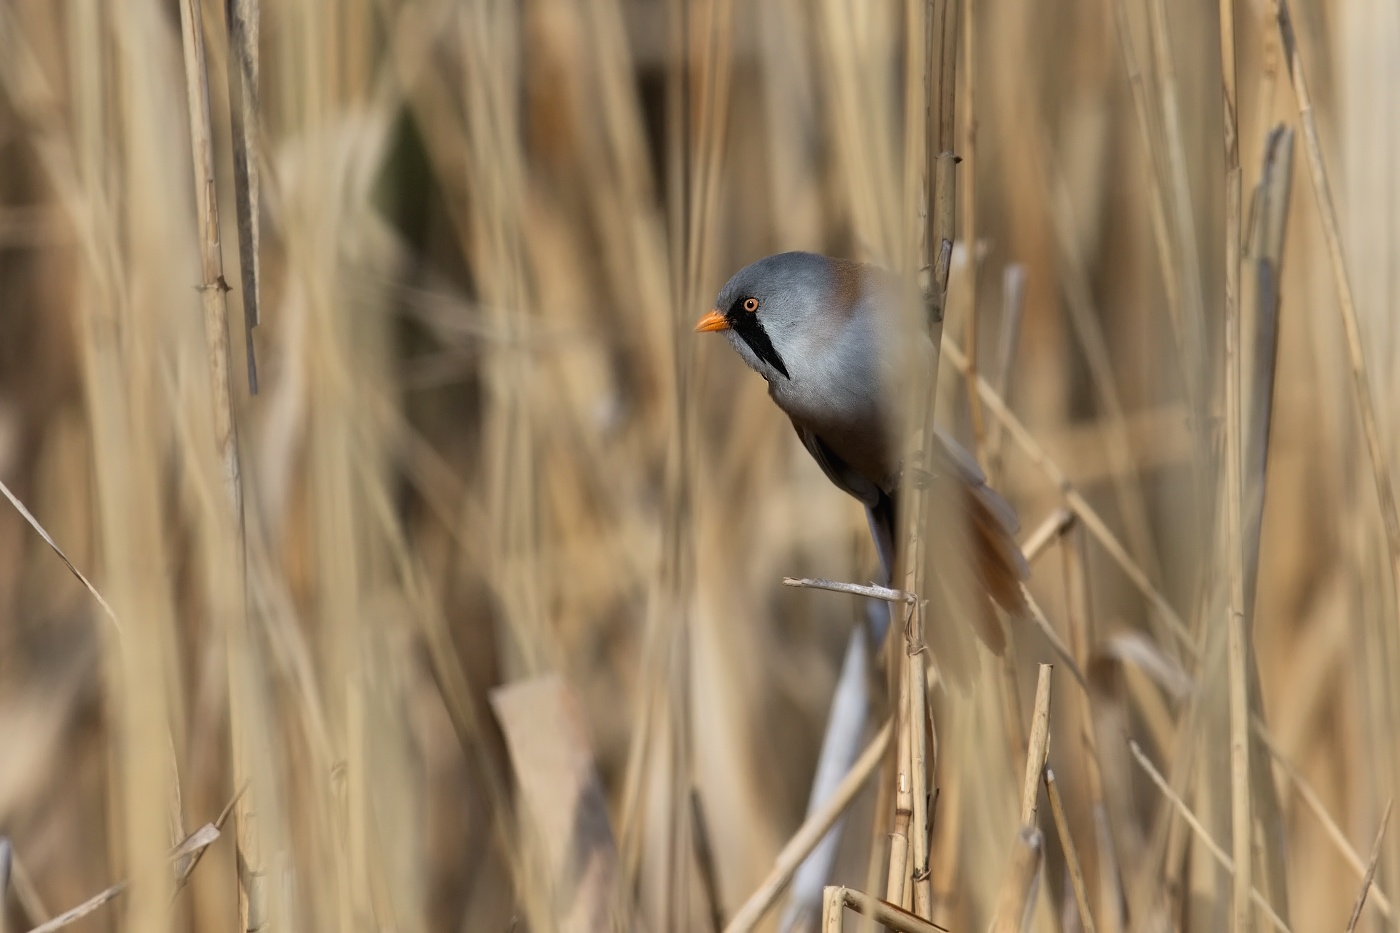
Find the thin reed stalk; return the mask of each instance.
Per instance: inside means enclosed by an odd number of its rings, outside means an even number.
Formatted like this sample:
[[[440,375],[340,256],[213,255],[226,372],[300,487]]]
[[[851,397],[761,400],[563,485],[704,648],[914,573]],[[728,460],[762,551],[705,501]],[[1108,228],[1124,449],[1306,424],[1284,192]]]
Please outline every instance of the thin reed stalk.
[[[204,333],[213,406],[211,414],[224,485],[222,536],[227,543],[225,550],[216,557],[240,584],[225,589],[231,603],[219,607],[227,633],[228,673],[234,784],[242,788],[250,779],[243,690],[248,688],[247,661],[250,649],[246,609],[241,595],[246,591],[242,472],[235,420],[230,358],[228,313],[215,180],[213,140],[201,4],[196,0],[182,0],[180,7],[185,73],[186,96],[198,223],[201,278],[199,288],[204,314]],[[261,930],[266,927],[263,854],[252,791],[239,795],[235,815],[239,870],[239,916],[245,930]]]
[[[1252,890],[1253,816],[1250,751],[1249,676],[1250,635],[1245,603],[1242,488],[1243,476],[1243,425],[1240,305],[1241,235],[1241,171],[1239,159],[1233,0],[1219,0],[1220,44],[1222,61],[1225,174],[1225,396],[1226,400],[1224,485],[1226,505],[1225,562],[1229,578],[1229,612],[1227,624],[1227,665],[1230,735],[1231,815],[1234,873],[1232,928],[1238,933],[1246,933],[1254,928],[1250,894]]]
[[[1084,933],[1097,933],[1090,906],[1082,864],[1071,834],[1068,820],[1053,769],[1046,767],[1044,774],[1044,782],[1054,823],[1064,856],[1073,896]]]
[[[1355,403],[1362,424],[1372,476],[1387,544],[1393,593],[1392,611],[1400,613],[1400,522],[1392,482],[1381,439],[1376,404],[1373,398],[1357,312],[1345,258],[1337,214],[1313,108],[1311,95],[1287,0],[1276,0],[1276,21],[1285,59],[1298,108],[1309,175],[1321,220],[1345,335]]]

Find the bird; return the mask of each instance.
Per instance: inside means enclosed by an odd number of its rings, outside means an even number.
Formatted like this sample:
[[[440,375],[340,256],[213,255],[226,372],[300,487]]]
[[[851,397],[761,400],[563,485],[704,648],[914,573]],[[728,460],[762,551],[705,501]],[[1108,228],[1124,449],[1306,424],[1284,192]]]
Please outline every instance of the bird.
[[[936,429],[931,461],[906,471],[901,461],[901,427],[909,399],[913,368],[932,358],[932,342],[903,310],[912,293],[899,275],[877,265],[801,251],[769,255],[738,270],[719,291],[714,307],[695,324],[695,332],[721,332],[746,364],[766,380],[771,400],[788,416],[801,442],[832,483],[864,505],[885,585],[892,585],[897,560],[896,529],[899,499],[904,482],[952,481],[935,500],[958,511],[931,517],[936,522],[964,521],[965,536],[942,536],[963,543],[931,552],[935,568],[949,588],[972,594],[975,627],[986,646],[999,656],[1005,649],[1005,634],[992,609],[993,602],[1015,617],[1026,609],[1022,586],[1030,570],[1015,538],[1019,527],[1014,509],[991,487],[972,455],[942,429]]]

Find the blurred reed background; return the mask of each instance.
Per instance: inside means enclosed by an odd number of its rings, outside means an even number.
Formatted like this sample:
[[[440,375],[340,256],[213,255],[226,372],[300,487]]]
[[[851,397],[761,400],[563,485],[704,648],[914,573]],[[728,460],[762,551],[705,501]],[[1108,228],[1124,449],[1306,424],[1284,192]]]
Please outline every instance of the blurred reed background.
[[[147,0],[0,1],[0,478],[112,607],[108,614],[14,507],[0,505],[0,837],[1,929],[28,930],[130,878],[72,929],[238,930],[242,911],[267,930],[706,929],[740,909],[801,821],[844,645],[865,609],[855,597],[782,587],[784,575],[868,581],[874,562],[859,507],[830,486],[735,353],[689,331],[729,272],[766,253],[802,247],[913,268],[923,207],[923,0],[360,0],[264,3],[260,23],[261,322],[254,332],[261,392],[247,391],[227,39],[223,4],[204,3],[203,23],[247,555],[239,561],[201,304],[215,306],[192,175],[180,4]],[[939,417],[982,454],[1030,533],[1068,503],[1076,513],[1035,561],[1030,589],[1088,677],[1086,693],[1030,621],[1016,621],[1009,669],[984,656],[967,692],[932,686],[938,740],[932,872],[936,920],[955,931],[988,927],[1015,844],[1037,662],[1056,662],[1049,749],[1096,930],[1227,929],[1233,883],[1201,835],[1249,859],[1260,897],[1291,930],[1344,929],[1400,772],[1400,639],[1390,558],[1343,327],[1334,257],[1350,278],[1384,466],[1398,443],[1400,325],[1400,6],[1384,0],[1300,0],[1291,11],[1343,247],[1331,257],[1273,3],[1240,0],[1234,22],[1245,233],[1274,123],[1298,128],[1286,216],[1268,466],[1253,445],[1268,384],[1252,238],[1244,270],[1245,567],[1252,496],[1266,487],[1250,653],[1227,666],[1226,498],[1217,493],[1225,431],[1226,201],[1219,9],[1157,0],[970,0],[958,22],[959,238],[945,336],[973,358],[1069,485],[1046,473],[1023,435],[1005,431],[944,353]],[[1045,855],[1027,929],[1083,930],[1062,841],[1041,798]],[[844,824],[836,878],[862,890],[892,806],[872,779]],[[1250,684],[1253,834],[1232,845],[1229,690]],[[1358,929],[1400,929],[1400,828],[1389,827]],[[193,867],[168,851],[233,805],[238,813]],[[1174,787],[1174,805],[1132,752],[1128,736]],[[888,712],[878,668],[869,735]]]

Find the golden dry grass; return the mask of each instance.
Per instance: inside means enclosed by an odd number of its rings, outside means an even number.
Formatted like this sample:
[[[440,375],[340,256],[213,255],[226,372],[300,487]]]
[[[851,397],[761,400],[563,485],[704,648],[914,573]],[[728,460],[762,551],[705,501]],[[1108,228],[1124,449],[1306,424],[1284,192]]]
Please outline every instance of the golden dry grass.
[[[29,930],[109,891],[72,929],[234,931],[247,913],[266,930],[709,929],[738,912],[800,824],[843,648],[865,607],[852,596],[782,586],[784,576],[868,581],[874,561],[858,506],[831,488],[738,357],[689,329],[729,272],[758,255],[802,247],[916,268],[925,211],[924,3],[862,0],[283,0],[260,10],[258,395],[245,375],[233,112],[224,4],[203,4],[203,68],[181,35],[181,1],[0,0],[0,478],[14,499],[0,504],[0,838],[0,930]],[[1400,625],[1388,486],[1399,424],[1400,6],[1383,0],[1299,0],[1281,39],[1274,0],[1185,5],[1158,0],[964,0],[957,29],[958,236],[949,290],[937,414],[979,452],[1030,531],[1052,520],[1029,590],[1071,666],[1031,620],[1017,621],[1007,664],[982,653],[964,691],[937,675],[950,620],[930,618],[931,801],[928,876],[904,888],[948,929],[1125,930],[1397,929],[1400,831],[1383,821],[1400,787]],[[827,903],[882,916],[895,756],[874,754],[846,821]],[[213,190],[194,184],[186,69],[208,96]],[[868,741],[898,696],[875,665]],[[1227,286],[1238,297],[1240,344],[1227,355]],[[1261,348],[1277,295],[1277,366]],[[1235,183],[1221,125],[1238,128]],[[1294,127],[1291,166],[1272,128]]]

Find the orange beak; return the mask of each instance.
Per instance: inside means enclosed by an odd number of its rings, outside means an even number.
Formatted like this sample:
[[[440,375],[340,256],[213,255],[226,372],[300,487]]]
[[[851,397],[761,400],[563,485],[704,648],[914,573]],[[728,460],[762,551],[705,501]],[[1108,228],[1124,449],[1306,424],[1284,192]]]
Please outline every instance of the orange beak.
[[[729,329],[730,325],[727,319],[717,310],[712,310],[699,320],[693,329],[697,332],[708,332]]]

